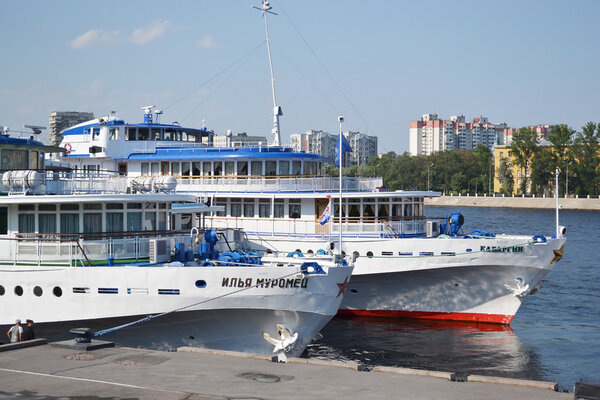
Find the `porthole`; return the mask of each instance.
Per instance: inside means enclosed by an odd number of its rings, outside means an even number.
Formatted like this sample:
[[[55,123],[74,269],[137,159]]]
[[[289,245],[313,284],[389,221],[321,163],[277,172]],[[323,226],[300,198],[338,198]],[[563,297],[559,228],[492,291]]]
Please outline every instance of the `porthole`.
[[[367,253],[367,257],[371,258],[373,257],[373,253],[372,251],[368,251]]]
[[[195,282],[195,286],[198,288],[203,288],[207,286],[207,284],[205,280],[198,280]]]
[[[62,295],[62,289],[59,287],[57,286],[53,288],[53,294],[57,297],[61,297]]]
[[[358,251],[354,251],[353,254],[354,259],[358,259],[360,256],[359,252]]]
[[[35,288],[34,286],[33,293],[38,297],[40,297],[42,295],[43,291],[41,287],[40,286],[36,286]]]
[[[22,296],[23,294],[23,288],[20,286],[15,286],[14,291],[14,293],[18,296]]]
[[[351,291],[350,289],[351,293],[355,294],[359,292],[355,289],[351,289]]]
[[[5,294],[5,290],[4,286],[0,285],[0,296],[3,296]]]
[[[344,251],[342,251],[342,256],[345,257],[346,256],[346,252]]]
[[[312,256],[314,253],[312,249],[309,249],[307,252],[308,255]]]
[[[472,252],[472,249],[468,248],[467,247],[466,252]]]

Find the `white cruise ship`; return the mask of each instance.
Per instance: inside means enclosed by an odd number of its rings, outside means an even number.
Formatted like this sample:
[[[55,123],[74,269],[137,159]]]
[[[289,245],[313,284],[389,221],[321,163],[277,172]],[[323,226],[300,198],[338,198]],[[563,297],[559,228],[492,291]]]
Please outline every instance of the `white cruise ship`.
[[[481,232],[462,232],[463,217],[457,214],[441,220],[425,219],[423,208],[425,197],[440,196],[437,192],[385,190],[381,178],[346,177],[342,181],[342,224],[339,220],[338,178],[322,176],[322,167],[326,161],[318,155],[300,152],[281,146],[235,147],[213,147],[210,139],[212,132],[153,122],[151,110],[147,110],[144,123],[128,124],[114,116],[90,121],[64,131],[63,147],[69,151],[61,160],[70,163],[76,170],[112,170],[139,181],[166,176],[176,178],[176,193],[200,195],[206,203],[223,207],[223,211],[216,211],[204,217],[209,226],[220,228],[244,228],[254,250],[289,253],[293,256],[310,256],[338,249],[340,228],[343,236],[342,251],[356,260],[353,278],[340,310],[341,314],[476,321],[509,324],[526,297],[538,291],[541,282],[561,257],[566,239],[564,228],[545,226],[536,229],[556,231],[554,235],[516,235]],[[332,219],[325,225],[320,225],[319,218],[329,203],[329,198],[333,198]]]

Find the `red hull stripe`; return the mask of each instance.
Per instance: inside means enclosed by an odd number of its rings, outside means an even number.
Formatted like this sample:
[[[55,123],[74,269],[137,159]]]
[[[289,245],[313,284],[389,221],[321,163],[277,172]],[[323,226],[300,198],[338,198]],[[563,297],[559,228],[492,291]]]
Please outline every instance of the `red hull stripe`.
[[[444,312],[425,312],[415,311],[393,310],[367,310],[345,309],[340,309],[337,315],[348,316],[366,316],[377,317],[400,318],[430,319],[435,320],[465,321],[490,323],[509,324],[513,320],[514,315],[476,313]]]

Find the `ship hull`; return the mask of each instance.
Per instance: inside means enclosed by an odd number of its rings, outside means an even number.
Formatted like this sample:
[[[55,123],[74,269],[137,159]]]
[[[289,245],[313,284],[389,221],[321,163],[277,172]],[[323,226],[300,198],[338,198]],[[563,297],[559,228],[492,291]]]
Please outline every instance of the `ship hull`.
[[[342,299],[339,284],[349,280],[352,268],[346,267],[325,268],[326,274],[305,276],[295,267],[164,267],[160,266],[148,267],[135,266],[117,267],[20,267],[4,267],[0,272],[4,293],[0,298],[0,322],[6,328],[17,319],[34,319],[39,336],[43,334],[58,338],[73,328],[90,326],[95,332],[135,321],[150,315],[158,317],[100,336],[120,345],[170,349],[185,345],[266,354],[272,354],[273,346],[264,340],[263,331],[278,339],[277,324],[283,324],[299,335],[294,349],[287,355],[299,355],[321,329],[336,313]]]
[[[565,240],[549,238],[544,243],[534,243],[532,237],[516,236],[501,236],[491,239],[441,239],[423,238],[377,239],[344,238],[343,248],[347,255],[356,253],[355,267],[348,291],[339,310],[339,314],[385,317],[396,317],[485,322],[509,324],[527,296],[538,291],[542,280],[550,273],[555,263],[560,257]],[[258,248],[285,251],[299,250],[309,252],[328,248],[328,242],[314,239],[260,238],[249,235],[249,239]]]

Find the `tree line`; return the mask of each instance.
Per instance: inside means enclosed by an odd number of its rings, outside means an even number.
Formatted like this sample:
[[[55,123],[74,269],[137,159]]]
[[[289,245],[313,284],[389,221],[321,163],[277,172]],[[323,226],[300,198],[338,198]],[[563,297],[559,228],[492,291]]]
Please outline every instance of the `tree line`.
[[[500,161],[498,168],[494,167],[493,151],[481,143],[473,150],[457,150],[437,152],[428,156],[413,156],[406,152],[399,155],[392,151],[370,159],[368,165],[348,167],[343,170],[344,176],[353,176],[382,177],[385,188],[393,190],[435,190],[445,194],[454,193],[476,193],[481,194],[494,192],[494,178],[497,174],[502,180],[500,192],[508,194],[513,192],[515,181],[510,164],[514,163],[525,171],[518,186],[520,193],[540,195],[553,193],[555,170],[559,170],[559,193],[563,196],[568,189],[568,194],[587,195],[600,195],[600,177],[598,173],[600,165],[600,124],[589,122],[578,132],[564,124],[555,125],[547,137],[550,146],[541,146],[536,132],[528,127],[521,128],[512,138],[512,144],[506,149],[512,152],[512,158],[506,154]],[[337,176],[337,168],[328,164],[325,168],[325,174]]]

